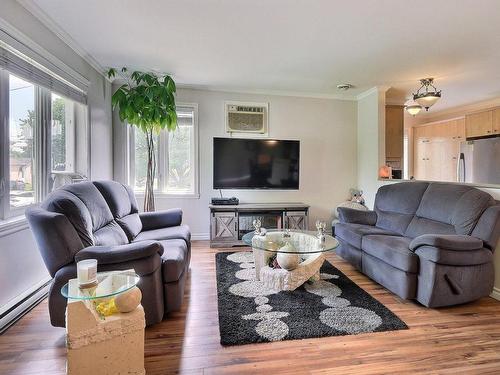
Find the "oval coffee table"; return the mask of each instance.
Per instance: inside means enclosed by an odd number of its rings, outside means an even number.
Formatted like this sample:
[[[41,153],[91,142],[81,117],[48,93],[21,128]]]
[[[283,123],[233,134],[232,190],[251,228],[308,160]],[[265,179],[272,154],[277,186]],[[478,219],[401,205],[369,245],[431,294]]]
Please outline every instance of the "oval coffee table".
[[[337,248],[339,244],[335,238],[329,235],[325,235],[324,242],[320,240],[314,231],[298,231],[268,230],[265,235],[259,235],[254,232],[247,233],[242,238],[243,242],[252,247],[255,260],[256,279],[262,281],[267,287],[278,290],[294,290],[309,280],[319,280],[320,273],[320,269],[324,262],[324,254]],[[273,256],[278,256],[278,263],[286,265],[291,264],[293,265],[287,269],[270,267],[268,263]],[[299,262],[295,269],[293,264],[297,258]]]

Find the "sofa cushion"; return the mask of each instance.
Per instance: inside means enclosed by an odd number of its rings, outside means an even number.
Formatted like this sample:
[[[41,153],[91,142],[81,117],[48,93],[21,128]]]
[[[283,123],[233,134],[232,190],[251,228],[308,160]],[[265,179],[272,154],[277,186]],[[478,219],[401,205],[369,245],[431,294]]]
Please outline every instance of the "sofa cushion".
[[[379,189],[376,195],[374,208],[377,214],[377,221],[376,226],[382,228],[393,231],[401,235],[403,235],[414,216],[418,208],[422,198],[429,184],[425,182],[407,182],[403,183],[393,184],[383,186]]]
[[[406,237],[382,235],[369,235],[362,238],[362,250],[366,253],[396,268],[406,272],[417,273],[418,271],[418,256],[408,249],[411,239]]]
[[[118,223],[114,219],[111,222],[95,231],[93,234],[94,238],[94,244],[97,246],[112,246],[128,244],[129,242],[127,237],[125,233]]]
[[[335,226],[335,233],[338,237],[352,246],[356,248],[361,249],[361,243],[363,236],[375,234],[398,235],[398,234],[392,231],[372,226],[360,224],[338,223]]]
[[[137,202],[131,188],[118,182],[112,181],[94,181],[93,183],[103,196],[107,203],[113,216],[125,233],[129,241],[132,241],[142,229],[142,223],[139,217]]]
[[[164,249],[164,252],[162,256],[162,265],[163,283],[178,281],[188,265],[188,247],[184,240],[180,239],[173,239],[169,240],[160,241]]]
[[[158,229],[143,231],[134,238],[133,242],[145,240],[160,240],[179,239],[183,239],[186,243],[190,243],[191,234],[188,226],[184,225],[177,226]]]
[[[126,234],[130,242],[141,232],[142,228],[142,223],[138,213],[133,213],[116,219],[117,222]]]
[[[60,189],[68,192],[76,196],[86,207],[90,213],[92,221],[92,229],[95,231],[105,226],[114,219],[109,207],[106,201],[102,195],[92,182],[79,182],[81,183],[64,185]]]
[[[131,188],[116,181],[94,181],[93,183],[103,196],[107,203],[112,213],[115,218],[120,218],[130,214],[139,212],[135,197]]]
[[[487,193],[467,185],[460,185],[441,183],[431,183],[423,196],[417,211],[415,219],[410,225],[406,235],[413,237],[424,234],[432,233],[449,234],[461,234],[470,235],[481,215],[486,209],[495,203],[494,199]],[[454,231],[446,230],[447,233],[443,233],[445,227],[437,223],[440,223],[450,227]],[[435,232],[433,227],[439,228],[441,232]],[[427,219],[416,222],[420,218]],[[436,223],[432,225],[429,223]]]

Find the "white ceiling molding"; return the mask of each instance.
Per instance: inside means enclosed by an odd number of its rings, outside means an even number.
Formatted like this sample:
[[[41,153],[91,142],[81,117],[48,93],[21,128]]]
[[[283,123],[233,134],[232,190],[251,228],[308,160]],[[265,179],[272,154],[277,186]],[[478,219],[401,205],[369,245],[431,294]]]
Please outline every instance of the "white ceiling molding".
[[[261,95],[280,96],[321,99],[331,99],[349,101],[356,101],[359,99],[355,96],[346,94],[331,94],[307,92],[282,90],[266,90],[229,88],[222,86],[200,85],[177,84],[178,89],[179,88],[185,89],[200,90],[222,92],[233,93],[250,94]]]
[[[45,26],[82,58],[99,73],[103,75],[107,79],[106,70],[95,58],[78,44],[71,36],[52,20],[52,18],[45,13],[40,7],[31,0],[16,0],[20,4],[34,16]]]
[[[377,93],[385,94],[388,89],[389,91],[390,87],[391,86],[375,86],[361,93],[356,96],[356,100],[358,101],[372,94]]]

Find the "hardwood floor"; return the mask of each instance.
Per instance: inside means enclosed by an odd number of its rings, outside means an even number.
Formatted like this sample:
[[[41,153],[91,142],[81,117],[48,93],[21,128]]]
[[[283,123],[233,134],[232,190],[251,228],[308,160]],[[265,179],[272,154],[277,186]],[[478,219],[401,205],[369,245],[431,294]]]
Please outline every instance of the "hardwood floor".
[[[172,314],[168,320],[146,330],[146,374],[262,374],[266,373],[293,374],[414,374],[418,373],[461,374],[500,374],[500,302],[488,297],[477,302],[457,307],[442,309],[428,309],[409,301],[403,301],[362,275],[333,254],[327,256],[332,263],[360,286],[384,304],[408,324],[409,330],[338,337],[289,341],[265,344],[256,344],[232,347],[222,347],[219,343],[214,254],[218,251],[231,251],[210,249],[206,241],[193,242],[192,264],[183,309],[178,313]],[[65,343],[64,330],[50,326],[45,300],[0,337],[0,374],[65,374]]]

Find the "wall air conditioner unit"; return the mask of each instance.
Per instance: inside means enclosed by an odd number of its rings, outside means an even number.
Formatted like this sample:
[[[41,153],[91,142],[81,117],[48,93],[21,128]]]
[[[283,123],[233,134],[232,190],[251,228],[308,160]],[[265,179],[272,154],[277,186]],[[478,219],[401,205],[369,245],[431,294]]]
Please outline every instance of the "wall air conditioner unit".
[[[225,103],[225,116],[226,132],[232,134],[243,134],[267,136],[268,134],[268,103],[243,102],[227,101]]]

